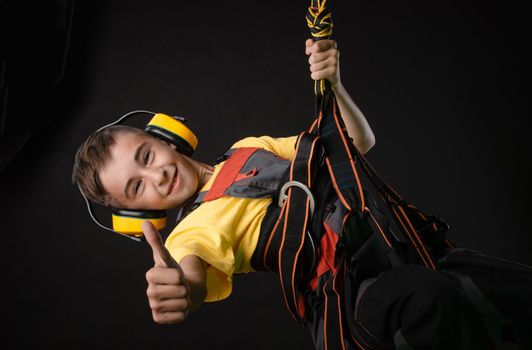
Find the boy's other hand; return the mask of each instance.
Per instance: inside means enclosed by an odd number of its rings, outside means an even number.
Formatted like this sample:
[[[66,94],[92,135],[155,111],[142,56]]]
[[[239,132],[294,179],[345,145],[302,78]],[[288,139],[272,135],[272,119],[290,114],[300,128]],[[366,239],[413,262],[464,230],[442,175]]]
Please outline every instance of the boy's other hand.
[[[331,84],[333,88],[340,83],[340,77],[339,58],[340,54],[335,41],[333,40],[323,40],[315,41],[312,39],[307,39],[305,43],[305,51],[306,55],[310,56],[308,61],[310,65],[311,77],[314,80],[327,79]]]
[[[170,253],[163,244],[160,234],[148,220],[142,223],[142,229],[145,237],[153,252],[154,266],[146,274],[146,279],[148,283],[147,294],[154,321],[160,324],[178,323],[183,321],[187,318],[191,304],[190,297],[189,286],[180,265],[173,259]]]

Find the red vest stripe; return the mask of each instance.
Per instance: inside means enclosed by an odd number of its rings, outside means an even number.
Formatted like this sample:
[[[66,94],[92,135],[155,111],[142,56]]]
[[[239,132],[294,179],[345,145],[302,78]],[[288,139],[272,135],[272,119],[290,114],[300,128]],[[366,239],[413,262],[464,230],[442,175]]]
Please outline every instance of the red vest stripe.
[[[222,167],[211,188],[205,196],[203,200],[208,201],[214,200],[224,196],[225,190],[234,183],[240,171],[248,159],[255,151],[259,149],[258,147],[243,147],[237,149],[228,160],[226,160]]]

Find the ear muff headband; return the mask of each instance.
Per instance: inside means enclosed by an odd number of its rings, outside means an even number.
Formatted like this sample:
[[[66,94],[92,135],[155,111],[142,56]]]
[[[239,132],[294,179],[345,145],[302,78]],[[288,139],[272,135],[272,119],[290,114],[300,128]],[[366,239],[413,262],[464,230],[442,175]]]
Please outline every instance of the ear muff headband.
[[[157,113],[145,110],[135,110],[124,115],[114,122],[101,127],[96,131],[100,131],[111,126],[121,124],[134,115],[143,114],[150,114],[154,115],[144,130],[153,136],[175,145],[176,150],[188,156],[192,155],[198,144],[198,140],[194,133],[183,123],[186,118]],[[107,230],[137,241],[141,241],[142,233],[141,225],[143,221],[150,221],[159,230],[164,228],[166,224],[166,211],[162,210],[137,210],[113,208],[112,220],[113,230],[102,224],[95,216],[93,210],[92,205],[78,185],[80,192],[85,199],[90,216],[99,226]]]

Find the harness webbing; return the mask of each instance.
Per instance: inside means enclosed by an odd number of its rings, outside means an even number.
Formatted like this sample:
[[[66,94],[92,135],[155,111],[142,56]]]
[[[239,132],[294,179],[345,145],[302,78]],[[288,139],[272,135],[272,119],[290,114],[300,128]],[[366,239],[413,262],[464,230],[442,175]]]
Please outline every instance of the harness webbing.
[[[310,218],[310,201],[308,195],[299,188],[289,188],[284,211],[280,214],[284,217],[282,226],[277,224],[272,235],[279,235],[281,239],[278,260],[278,269],[284,297],[289,310],[297,321],[302,322],[304,314],[303,304],[300,303],[301,297],[298,288],[302,282],[301,269],[298,269],[298,260],[304,244]],[[317,150],[318,136],[302,132],[299,137],[296,146],[296,157],[291,165],[289,181],[299,181],[310,189],[313,184],[313,176],[316,171],[321,154]]]

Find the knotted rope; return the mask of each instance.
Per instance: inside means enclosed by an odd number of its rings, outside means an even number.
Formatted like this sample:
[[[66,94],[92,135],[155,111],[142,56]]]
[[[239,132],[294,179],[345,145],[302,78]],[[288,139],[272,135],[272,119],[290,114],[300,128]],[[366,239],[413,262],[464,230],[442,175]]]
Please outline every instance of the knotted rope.
[[[327,0],[311,0],[311,5],[308,9],[306,16],[307,24],[314,40],[316,41],[324,39],[329,39],[332,34],[333,29],[333,25],[330,12],[325,7]],[[314,82],[314,90],[316,95],[323,96],[327,90],[330,90],[330,84],[327,80],[324,79]]]

